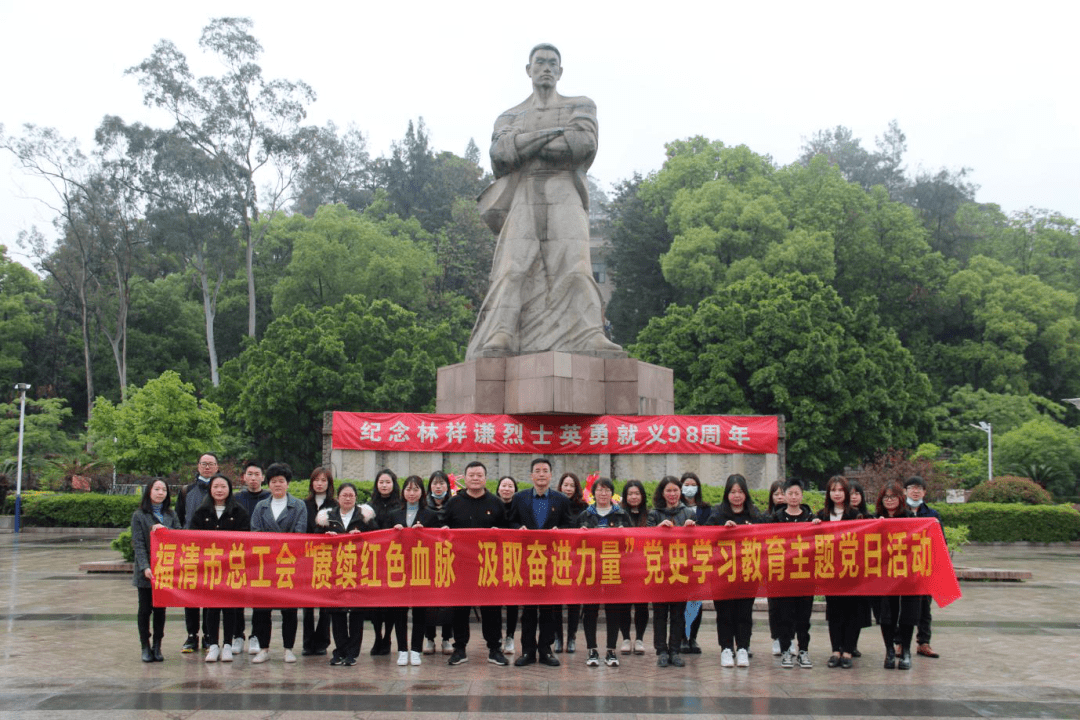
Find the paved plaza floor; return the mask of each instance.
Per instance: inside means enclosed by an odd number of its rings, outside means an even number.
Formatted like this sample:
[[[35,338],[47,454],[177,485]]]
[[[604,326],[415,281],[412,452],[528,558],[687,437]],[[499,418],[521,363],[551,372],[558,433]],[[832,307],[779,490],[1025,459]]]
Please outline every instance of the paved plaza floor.
[[[270,663],[253,666],[247,654],[230,664],[206,664],[200,654],[180,654],[185,635],[181,609],[168,610],[164,663],[141,663],[135,626],[136,593],[129,576],[79,573],[79,562],[116,558],[105,539],[35,533],[0,536],[0,720],[171,718],[247,720],[257,718],[403,718],[620,719],[781,717],[786,718],[1080,718],[1080,550],[1076,547],[986,546],[966,549],[956,560],[958,565],[1032,571],[1030,582],[962,582],[963,598],[945,609],[934,608],[933,646],[941,659],[916,658],[911,672],[882,669],[883,647],[877,627],[865,629],[859,646],[864,654],[852,670],[827,669],[828,639],[823,614],[815,612],[811,632],[812,669],[781,669],[770,648],[765,613],[756,613],[750,669],[721,669],[711,612],[701,630],[703,655],[687,656],[686,668],[656,668],[654,655],[622,656],[620,668],[586,667],[584,651],[562,656],[562,667],[499,667],[488,663],[476,623],[467,664],[450,668],[442,655],[425,657],[420,667],[397,667],[395,655],[371,658],[365,649],[356,667],[330,667],[325,657],[303,657],[294,665],[284,665],[276,626]]]

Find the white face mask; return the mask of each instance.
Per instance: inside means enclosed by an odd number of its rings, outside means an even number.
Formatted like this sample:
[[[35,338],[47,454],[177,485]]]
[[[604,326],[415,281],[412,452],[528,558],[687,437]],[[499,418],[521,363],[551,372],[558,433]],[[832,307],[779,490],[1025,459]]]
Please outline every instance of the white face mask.
[[[687,485],[682,487],[682,495],[686,498],[692,498],[696,496],[698,488],[694,485]]]

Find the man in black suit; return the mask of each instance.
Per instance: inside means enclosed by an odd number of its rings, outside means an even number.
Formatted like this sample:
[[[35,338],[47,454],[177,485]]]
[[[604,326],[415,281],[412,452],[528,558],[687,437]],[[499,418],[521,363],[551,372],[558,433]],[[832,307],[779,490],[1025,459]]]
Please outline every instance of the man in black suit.
[[[570,516],[568,499],[559,492],[550,489],[552,475],[551,462],[544,458],[535,458],[531,465],[531,479],[533,487],[514,494],[511,506],[511,526],[518,526],[522,529],[545,530],[568,526]],[[534,663],[538,659],[543,664],[554,667],[560,665],[560,661],[552,654],[551,647],[555,637],[553,605],[523,607],[521,626],[522,630],[521,641],[522,653],[515,661],[515,666],[524,666]],[[539,624],[539,639],[536,631]]]

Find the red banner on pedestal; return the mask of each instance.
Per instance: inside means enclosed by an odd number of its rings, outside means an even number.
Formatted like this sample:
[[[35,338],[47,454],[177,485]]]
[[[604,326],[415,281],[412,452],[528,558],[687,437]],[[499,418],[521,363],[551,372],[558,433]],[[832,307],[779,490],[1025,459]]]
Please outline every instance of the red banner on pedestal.
[[[340,536],[160,530],[151,534],[154,603],[158,606],[215,607],[366,607],[674,602],[692,599],[826,595],[932,595],[941,607],[961,597],[959,586],[936,518],[716,527],[532,531],[492,529],[488,530],[402,529]]]
[[[692,454],[776,454],[778,444],[778,422],[776,416],[583,416],[369,413],[333,412],[332,444],[334,449],[425,452],[554,454],[638,454],[669,453]]]

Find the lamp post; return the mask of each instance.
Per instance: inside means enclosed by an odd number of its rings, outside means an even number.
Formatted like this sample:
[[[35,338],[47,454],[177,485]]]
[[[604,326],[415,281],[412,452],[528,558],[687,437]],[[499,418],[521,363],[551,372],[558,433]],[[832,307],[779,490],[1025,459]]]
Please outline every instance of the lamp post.
[[[26,391],[30,389],[32,385],[25,383],[19,383],[14,386],[14,389],[20,392],[20,412],[18,441],[17,464],[17,480],[14,522],[13,527],[14,533],[20,533],[21,499],[21,489],[23,454],[23,446]]]
[[[970,426],[986,433],[988,437],[988,479],[993,480],[992,441],[992,428],[991,424],[981,420],[978,424],[970,424]]]

